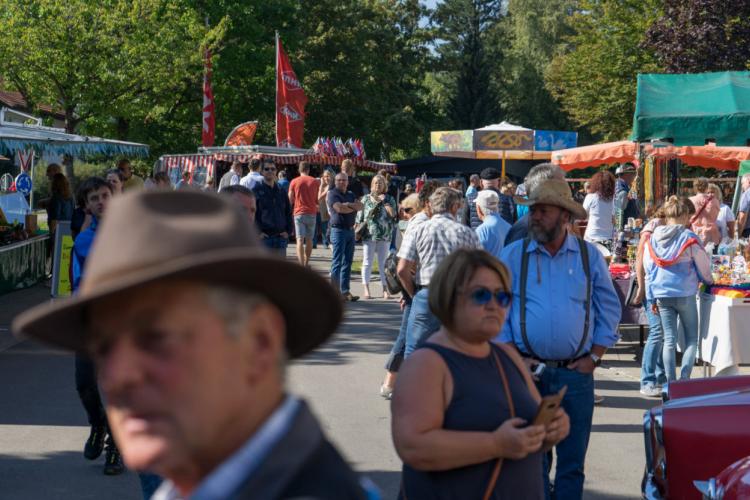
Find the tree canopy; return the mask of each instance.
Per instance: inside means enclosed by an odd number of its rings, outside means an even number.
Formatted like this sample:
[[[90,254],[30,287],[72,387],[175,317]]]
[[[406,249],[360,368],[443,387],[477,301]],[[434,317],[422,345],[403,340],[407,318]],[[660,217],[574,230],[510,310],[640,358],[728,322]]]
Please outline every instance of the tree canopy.
[[[1,75],[4,87],[20,91],[31,105],[49,104],[65,114],[67,130],[149,143],[153,154],[193,152],[199,144],[204,50],[212,50],[217,143],[240,121],[259,120],[258,143],[273,144],[275,113],[274,31],[278,32],[309,98],[304,141],[310,145],[317,136],[361,137],[371,158],[393,160],[429,152],[429,130],[475,128],[505,119],[532,128],[577,130],[585,140],[621,139],[629,133],[634,108],[636,74],[642,72],[710,71],[747,68],[750,58],[750,0],[727,2],[709,0],[442,0],[430,11],[418,0],[99,0],[0,0],[0,15],[5,35],[0,39]]]

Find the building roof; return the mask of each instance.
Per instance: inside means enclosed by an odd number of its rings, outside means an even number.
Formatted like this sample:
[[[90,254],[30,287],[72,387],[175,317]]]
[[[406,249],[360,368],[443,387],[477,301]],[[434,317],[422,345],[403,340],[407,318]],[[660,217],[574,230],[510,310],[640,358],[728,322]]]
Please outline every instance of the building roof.
[[[20,92],[0,89],[0,102],[7,107],[15,110],[31,112],[32,110]],[[51,115],[57,118],[64,119],[65,115],[62,111],[53,109],[52,105],[40,104],[35,108],[45,114]],[[0,81],[0,85],[2,85],[2,81]]]

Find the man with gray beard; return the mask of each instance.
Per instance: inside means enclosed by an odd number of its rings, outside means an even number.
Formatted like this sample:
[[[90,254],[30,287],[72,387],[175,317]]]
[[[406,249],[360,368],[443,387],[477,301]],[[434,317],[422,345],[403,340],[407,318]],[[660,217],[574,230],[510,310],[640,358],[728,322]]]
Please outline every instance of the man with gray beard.
[[[527,193],[531,193],[544,181],[550,179],[565,179],[565,172],[559,166],[549,163],[542,163],[530,169],[523,183]],[[505,245],[506,247],[515,241],[524,239],[527,235],[529,224],[529,214],[527,213],[513,224],[505,239]],[[523,206],[522,198],[516,197],[516,203]]]
[[[530,206],[528,236],[505,247],[500,258],[511,270],[513,297],[506,321],[498,340],[515,345],[534,375],[541,396],[556,394],[567,387],[562,406],[571,418],[570,434],[555,447],[557,462],[553,493],[548,476],[552,461],[550,456],[545,457],[544,480],[551,498],[574,499],[582,497],[585,459],[591,428],[594,404],[594,386],[593,373],[607,349],[617,343],[621,306],[613,286],[606,263],[594,245],[570,233],[568,227],[574,218],[585,219],[586,213],[582,206],[574,201],[566,181],[552,178],[533,186],[529,198],[517,202]]]

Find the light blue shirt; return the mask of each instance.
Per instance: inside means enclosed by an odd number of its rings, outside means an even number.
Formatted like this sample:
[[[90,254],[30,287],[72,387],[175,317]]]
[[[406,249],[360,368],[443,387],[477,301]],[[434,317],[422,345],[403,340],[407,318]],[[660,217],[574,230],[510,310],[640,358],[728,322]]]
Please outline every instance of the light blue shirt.
[[[284,401],[243,446],[205,478],[190,496],[190,500],[222,500],[233,497],[246,479],[262,462],[273,447],[289,429],[300,406],[300,400],[288,395]],[[171,481],[165,481],[151,497],[155,500],[175,500],[183,498]]]
[[[534,352],[544,360],[565,360],[573,357],[582,338],[585,318],[586,279],[583,268],[579,246],[575,236],[568,235],[563,245],[553,258],[543,246],[532,240],[527,249],[529,256],[526,296],[527,337]],[[617,330],[621,315],[621,305],[615,290],[604,258],[592,244],[587,242],[592,286],[592,297],[588,338],[581,353],[588,352],[594,344],[609,348],[619,340]],[[509,245],[502,251],[501,260],[511,269],[513,297],[503,329],[498,339],[503,342],[513,342],[521,352],[526,352],[520,329],[520,276],[523,239]]]
[[[484,220],[481,225],[476,228],[476,232],[480,242],[485,250],[494,256],[499,259],[504,246],[505,239],[512,226],[507,222],[497,213],[490,213]]]

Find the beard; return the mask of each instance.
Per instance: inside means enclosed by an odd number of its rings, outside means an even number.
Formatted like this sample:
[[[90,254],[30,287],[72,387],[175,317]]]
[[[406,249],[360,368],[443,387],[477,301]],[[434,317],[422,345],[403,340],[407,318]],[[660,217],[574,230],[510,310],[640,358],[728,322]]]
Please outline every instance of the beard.
[[[541,244],[549,243],[557,239],[565,229],[566,222],[563,220],[565,214],[561,213],[553,225],[549,229],[545,229],[541,224],[535,223],[532,221],[529,222],[529,234],[531,238]]]

